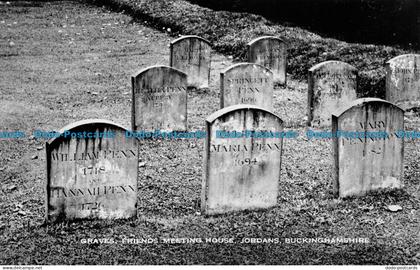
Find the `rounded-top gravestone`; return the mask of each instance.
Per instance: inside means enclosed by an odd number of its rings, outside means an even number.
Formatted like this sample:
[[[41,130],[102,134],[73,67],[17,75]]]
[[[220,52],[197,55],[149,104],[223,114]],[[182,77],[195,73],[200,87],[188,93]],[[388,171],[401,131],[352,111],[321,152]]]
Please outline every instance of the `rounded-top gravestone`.
[[[46,221],[52,221],[80,219],[115,219],[136,217],[138,164],[138,140],[134,138],[127,138],[125,134],[127,130],[123,127],[110,121],[98,119],[92,119],[73,123],[64,127],[58,132],[56,137],[46,143],[47,178],[46,191]]]
[[[221,104],[221,108],[227,107],[232,105],[241,104],[250,104],[259,106],[268,110],[273,110],[273,75],[271,70],[260,65],[252,63],[239,63],[229,67],[220,74]]]
[[[142,70],[132,77],[132,130],[143,130],[152,131],[156,130],[169,131],[185,131],[187,128],[187,75],[181,71],[168,66],[153,66]]]
[[[283,121],[276,115],[271,112],[257,106],[240,104],[224,108],[210,115],[206,120],[206,127],[207,135],[205,144],[204,169],[202,192],[202,212],[209,215],[248,209],[268,208],[276,205],[279,187],[283,138],[280,134],[283,130]]]
[[[197,88],[208,88],[209,86],[211,65],[211,43],[205,39],[198,36],[190,35],[188,36],[183,36],[175,40],[170,43],[170,66],[182,71],[188,75],[188,85]]]
[[[331,114],[343,106],[346,106],[357,98],[357,87],[358,73],[356,68],[344,62],[338,61],[327,61],[318,64],[309,69],[308,80],[308,115],[307,124],[313,127],[322,127],[331,125]]]
[[[273,72],[273,81],[282,84],[286,84],[286,77],[287,55],[287,46],[285,42],[281,39],[273,36],[264,36],[255,39],[251,41],[247,44],[247,48],[248,62],[253,63],[259,64],[268,68]]]
[[[333,123],[332,132],[336,135],[334,139],[335,175],[334,187],[335,193],[341,197],[352,196],[360,196],[366,194],[367,192],[384,188],[397,188],[401,186],[403,175],[403,163],[404,139],[398,136],[399,132],[404,131],[404,111],[395,105],[384,100],[373,98],[363,98],[354,101],[346,107],[342,108],[333,114]]]
[[[386,100],[396,104],[405,110],[416,107],[420,107],[420,54],[404,54],[396,57],[388,61],[386,65]]]

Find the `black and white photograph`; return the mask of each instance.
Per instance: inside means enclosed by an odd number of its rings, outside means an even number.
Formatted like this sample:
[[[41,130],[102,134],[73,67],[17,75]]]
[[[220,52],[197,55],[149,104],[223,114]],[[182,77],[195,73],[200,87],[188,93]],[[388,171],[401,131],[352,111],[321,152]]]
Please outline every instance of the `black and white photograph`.
[[[10,1],[0,0],[0,266],[2,270],[37,270],[81,266],[124,268],[131,266],[274,266],[283,268],[342,267],[393,270],[420,270],[420,0],[22,0]]]

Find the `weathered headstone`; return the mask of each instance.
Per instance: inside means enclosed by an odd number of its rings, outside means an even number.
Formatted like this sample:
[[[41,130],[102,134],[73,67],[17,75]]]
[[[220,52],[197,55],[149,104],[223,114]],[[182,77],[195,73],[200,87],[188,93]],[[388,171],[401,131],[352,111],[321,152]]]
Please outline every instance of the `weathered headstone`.
[[[331,114],[343,106],[345,106],[357,98],[357,87],[358,73],[356,68],[346,63],[339,61],[327,61],[316,65],[309,69],[308,84],[308,115],[307,124],[315,127],[330,126],[331,122]]]
[[[209,41],[197,36],[184,36],[175,40],[170,43],[170,66],[178,69],[184,72],[188,75],[188,85],[198,88],[208,88],[209,86],[211,63],[211,46]]]
[[[141,71],[132,77],[132,130],[146,130],[151,131],[155,130],[170,131],[185,131],[187,128],[187,75],[179,70],[166,66],[152,66]]]
[[[201,207],[203,214],[209,215],[248,209],[267,208],[276,205],[279,187],[282,149],[282,138],[273,136],[266,138],[260,132],[267,132],[272,135],[283,131],[283,121],[276,115],[266,110],[253,105],[245,105],[241,104],[224,108],[210,115],[206,120],[207,135],[205,144],[204,167],[204,172],[202,186],[202,200]],[[237,137],[240,131],[244,136],[240,138],[232,138],[234,131]],[[259,132],[260,136],[255,133],[253,137],[248,134],[252,132]]]
[[[352,195],[359,196],[371,191],[383,188],[397,188],[401,186],[403,175],[403,158],[404,140],[396,135],[398,131],[404,130],[404,111],[393,104],[383,100],[375,98],[365,98],[353,101],[351,104],[334,113],[332,121],[333,125],[332,129],[333,133],[338,135],[334,139],[334,150],[336,178],[334,184],[335,193],[341,197],[352,196]],[[362,132],[358,134],[354,132]],[[363,136],[363,132],[367,133]]]
[[[253,40],[247,44],[248,62],[259,64],[268,68],[273,72],[273,76],[274,82],[277,82],[281,84],[286,84],[286,77],[287,55],[287,46],[285,42],[281,39],[276,37],[270,36],[263,36],[265,37],[260,37]]]
[[[136,208],[137,202],[138,152],[138,140],[134,138],[126,138],[126,129],[107,120],[93,119],[76,122],[65,127],[59,131],[57,136],[46,143],[47,177],[46,196],[46,220],[52,222],[62,220],[85,219],[115,219],[135,217],[137,212]]]
[[[420,107],[420,54],[404,54],[396,57],[388,61],[386,67],[386,99],[391,102],[399,106],[405,110],[415,107]]]
[[[250,104],[259,106],[268,110],[273,110],[273,77],[272,73],[269,69],[257,64],[249,63],[242,63],[231,66],[220,74],[221,102],[221,108],[227,107],[232,105],[241,104]]]

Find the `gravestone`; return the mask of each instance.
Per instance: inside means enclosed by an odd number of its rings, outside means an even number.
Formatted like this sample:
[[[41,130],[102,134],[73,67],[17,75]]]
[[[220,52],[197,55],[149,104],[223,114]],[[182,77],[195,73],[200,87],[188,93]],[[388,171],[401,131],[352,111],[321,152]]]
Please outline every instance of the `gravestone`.
[[[383,100],[375,98],[356,99],[349,105],[334,113],[332,121],[333,125],[332,130],[337,136],[334,140],[334,148],[335,168],[336,178],[334,184],[334,190],[340,197],[353,196],[361,196],[371,191],[383,188],[400,188],[403,177],[403,158],[404,140],[396,135],[398,131],[404,130],[404,111],[393,104]],[[357,132],[366,132],[371,134],[365,137],[354,133]]]
[[[253,40],[247,44],[248,62],[253,63],[259,64],[268,68],[273,72],[273,81],[282,84],[286,84],[286,77],[287,55],[287,46],[285,42],[281,39],[276,37],[270,36],[263,36],[265,37],[260,37]]]
[[[202,184],[202,196],[201,209],[203,214],[209,215],[248,209],[268,208],[276,205],[279,187],[282,149],[282,137],[262,138],[261,132],[279,133],[283,131],[283,121],[276,115],[262,108],[252,105],[239,104],[224,108],[210,115],[206,120],[207,133],[205,146],[204,165],[205,166]],[[256,131],[260,133],[258,137],[254,132],[254,137],[246,136],[239,138],[231,138],[225,133],[230,131],[231,137],[233,132],[245,134]]]
[[[170,131],[185,131],[187,128],[187,75],[179,70],[166,66],[154,66],[142,70],[132,77],[132,130],[144,130],[151,131],[155,130]]]
[[[46,143],[47,176],[46,195],[46,220],[53,222],[63,220],[86,219],[116,219],[136,217],[138,164],[138,140],[131,138],[126,138],[126,129],[110,121],[98,119],[90,119],[73,123],[65,127],[58,132],[62,136],[57,136]]]
[[[170,66],[182,71],[188,75],[188,85],[197,88],[208,88],[209,86],[211,63],[211,47],[210,42],[200,37],[190,35],[192,36],[184,36],[175,40],[170,43]]]
[[[223,71],[220,75],[221,101],[221,108],[227,107],[232,105],[241,104],[250,104],[259,106],[268,110],[273,110],[273,76],[270,70],[260,65],[251,63],[241,63],[232,66]]]
[[[347,106],[351,102],[357,98],[357,87],[358,73],[356,68],[346,63],[339,61],[327,61],[316,65],[309,69],[308,84],[308,115],[307,124],[314,127],[331,126],[331,114],[343,106]]]
[[[420,107],[420,54],[404,54],[396,57],[388,61],[386,65],[386,99],[391,102],[399,106],[405,110],[415,107]]]

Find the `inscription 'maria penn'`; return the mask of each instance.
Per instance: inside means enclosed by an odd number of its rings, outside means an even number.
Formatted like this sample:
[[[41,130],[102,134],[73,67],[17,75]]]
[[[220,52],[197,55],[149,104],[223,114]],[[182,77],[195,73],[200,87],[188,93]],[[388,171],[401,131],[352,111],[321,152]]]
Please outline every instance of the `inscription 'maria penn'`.
[[[110,121],[98,119],[93,119],[76,122],[61,129],[59,133],[62,134],[67,131],[77,133],[90,132],[94,133],[107,132],[115,134],[112,138],[78,137],[67,137],[63,136],[55,138],[46,143],[47,170],[46,203],[46,220],[52,222],[60,220],[85,219],[115,219],[136,217],[137,193],[138,159],[138,140],[134,138],[126,138],[126,129]]]
[[[280,118],[269,111],[254,105],[245,105],[241,104],[224,108],[209,116],[206,121],[207,132],[204,161],[204,172],[202,186],[202,200],[201,207],[203,213],[208,215],[250,209],[266,208],[276,205],[279,188],[282,147],[282,138],[254,138],[250,137],[232,138],[221,138],[216,135],[221,131],[244,130],[268,132],[283,132],[283,122]]]

